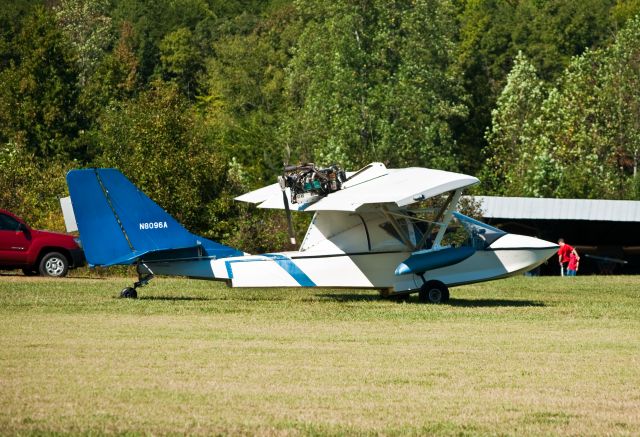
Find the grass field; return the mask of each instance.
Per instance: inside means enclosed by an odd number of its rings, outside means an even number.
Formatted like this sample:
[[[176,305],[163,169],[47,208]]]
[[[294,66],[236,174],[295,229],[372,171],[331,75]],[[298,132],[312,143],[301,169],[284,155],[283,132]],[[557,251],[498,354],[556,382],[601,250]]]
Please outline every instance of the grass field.
[[[132,280],[119,278],[52,280],[0,274],[0,434],[101,434],[105,433],[154,434],[339,435],[343,434],[420,435],[640,435],[640,277],[517,278],[453,289],[449,305],[422,305],[415,298],[404,304],[380,299],[375,292],[307,289],[250,290],[228,289],[218,283],[159,278],[141,290],[139,300],[116,299],[118,291]]]

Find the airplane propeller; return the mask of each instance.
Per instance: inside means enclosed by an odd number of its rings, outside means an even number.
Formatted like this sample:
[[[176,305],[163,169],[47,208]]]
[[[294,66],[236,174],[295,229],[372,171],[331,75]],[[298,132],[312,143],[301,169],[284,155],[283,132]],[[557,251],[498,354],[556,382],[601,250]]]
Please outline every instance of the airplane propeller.
[[[284,206],[287,221],[289,241],[292,246],[296,246],[296,240],[293,226],[291,212],[288,197],[286,191],[286,176],[278,176],[278,181],[281,188]],[[285,166],[285,172],[288,167],[290,166]]]

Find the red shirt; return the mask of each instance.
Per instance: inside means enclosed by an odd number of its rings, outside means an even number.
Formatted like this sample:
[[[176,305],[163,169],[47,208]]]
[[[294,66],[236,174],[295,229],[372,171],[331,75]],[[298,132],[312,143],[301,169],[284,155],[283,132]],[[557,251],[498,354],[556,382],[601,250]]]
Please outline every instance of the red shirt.
[[[569,263],[567,269],[570,270],[577,270],[576,268],[578,263],[577,256],[576,258],[575,254],[571,253]]]
[[[565,263],[570,261],[570,256],[571,252],[575,249],[573,247],[567,244],[565,244],[559,249],[558,254],[560,257],[562,263]]]

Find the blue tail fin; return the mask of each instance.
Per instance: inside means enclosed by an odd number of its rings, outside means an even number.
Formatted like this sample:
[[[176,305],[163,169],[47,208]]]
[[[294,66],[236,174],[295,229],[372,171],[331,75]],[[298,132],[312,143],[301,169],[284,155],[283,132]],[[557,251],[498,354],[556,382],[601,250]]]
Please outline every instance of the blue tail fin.
[[[83,169],[70,171],[67,175],[67,182],[76,219],[86,257],[91,266],[106,266],[120,264],[131,264],[147,256],[157,259],[168,258],[175,258],[177,253],[184,253],[184,249],[197,249],[198,255],[219,258],[242,255],[242,252],[193,234],[186,230],[172,217],[142,192],[116,169]]]

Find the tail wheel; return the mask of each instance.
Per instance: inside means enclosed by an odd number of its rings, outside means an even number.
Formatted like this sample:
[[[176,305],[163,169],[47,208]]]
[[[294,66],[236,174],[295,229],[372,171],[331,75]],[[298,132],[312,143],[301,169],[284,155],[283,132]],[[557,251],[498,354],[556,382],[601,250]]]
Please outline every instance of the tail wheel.
[[[62,254],[58,252],[50,252],[45,255],[41,260],[39,265],[39,269],[40,273],[44,276],[55,277],[65,277],[68,271],[69,263],[68,259]]]
[[[436,304],[447,302],[449,300],[450,294],[448,288],[442,282],[436,281],[427,281],[421,288],[419,292],[419,298],[420,302]]]
[[[126,287],[128,288],[125,288],[121,291],[120,296],[122,298],[126,298],[137,299],[137,293],[136,289],[131,287]]]

